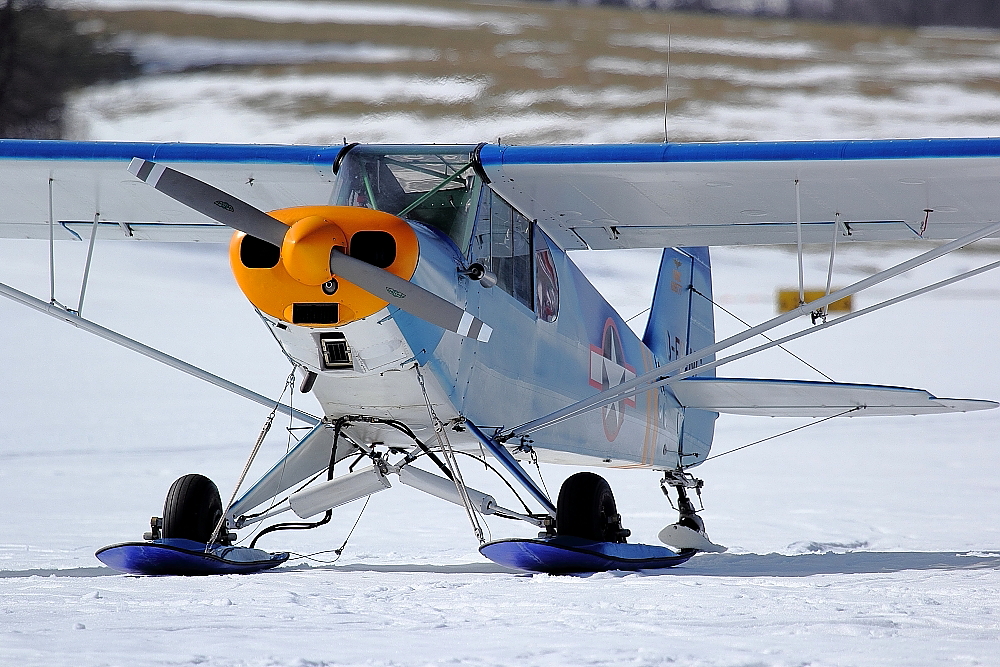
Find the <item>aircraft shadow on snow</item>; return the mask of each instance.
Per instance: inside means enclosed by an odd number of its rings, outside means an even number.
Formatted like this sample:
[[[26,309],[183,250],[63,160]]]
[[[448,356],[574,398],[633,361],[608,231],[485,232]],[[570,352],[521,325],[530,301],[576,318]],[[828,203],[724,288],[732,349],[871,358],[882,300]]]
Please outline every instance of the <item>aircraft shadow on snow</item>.
[[[1000,555],[965,555],[954,552],[877,552],[855,551],[844,553],[816,553],[795,555],[769,554],[702,554],[682,565],[671,568],[640,571],[646,576],[797,577],[824,574],[867,574],[890,573],[911,570],[959,570],[1000,569]],[[292,570],[301,571],[380,572],[458,574],[513,574],[531,576],[524,572],[492,563],[474,563],[447,565],[423,564],[374,564],[357,563],[341,565],[319,565],[301,564],[277,568],[269,571],[276,574]],[[39,569],[0,571],[0,578],[17,578],[35,576],[85,577],[122,575],[109,567],[82,567],[65,569]],[[618,572],[622,577],[631,572]]]

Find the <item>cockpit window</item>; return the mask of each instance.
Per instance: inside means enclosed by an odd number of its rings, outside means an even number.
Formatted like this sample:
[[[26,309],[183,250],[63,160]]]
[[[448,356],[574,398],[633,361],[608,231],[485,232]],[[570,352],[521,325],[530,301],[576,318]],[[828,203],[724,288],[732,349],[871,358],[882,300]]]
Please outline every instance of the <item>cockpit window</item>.
[[[434,146],[424,147],[354,146],[339,164],[333,204],[372,208],[435,227],[450,237],[464,254],[468,250],[481,183],[472,168],[470,156],[475,146]]]
[[[471,252],[472,261],[480,263],[493,272],[497,279],[497,286],[514,297],[529,309],[533,308],[533,295],[531,243],[532,222],[487,187],[483,187],[478,208],[478,221],[475,228]]]

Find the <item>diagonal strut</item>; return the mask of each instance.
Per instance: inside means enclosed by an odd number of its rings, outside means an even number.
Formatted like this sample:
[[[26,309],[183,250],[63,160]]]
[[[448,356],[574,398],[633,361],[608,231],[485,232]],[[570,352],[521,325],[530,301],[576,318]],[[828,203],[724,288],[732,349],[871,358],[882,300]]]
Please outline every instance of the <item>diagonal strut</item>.
[[[984,228],[926,252],[855,283],[847,287],[805,304],[754,327],[677,359],[667,364],[549,414],[516,427],[507,432],[503,438],[521,436],[626,397],[662,384],[673,372],[712,356],[717,352],[740,343],[843,298],[890,279],[992,234],[1000,230],[1000,222],[994,222]],[[705,370],[700,367],[690,374]]]

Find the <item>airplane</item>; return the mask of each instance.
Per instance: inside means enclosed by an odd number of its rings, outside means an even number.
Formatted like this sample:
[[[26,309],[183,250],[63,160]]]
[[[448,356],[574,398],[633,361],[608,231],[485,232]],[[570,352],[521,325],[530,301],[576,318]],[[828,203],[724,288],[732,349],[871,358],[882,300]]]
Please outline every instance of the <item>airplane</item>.
[[[0,140],[0,171],[5,204],[0,213],[0,237],[86,242],[92,255],[95,239],[227,243],[234,278],[300,379],[298,390],[316,397],[318,417],[250,390],[81,317],[91,255],[76,309],[0,284],[0,294],[268,407],[273,411],[227,504],[209,478],[193,473],[175,480],[143,540],[104,547],[97,558],[120,571],[143,574],[204,574],[259,571],[283,564],[290,554],[256,549],[257,539],[280,530],[316,528],[330,521],[334,509],[400,483],[463,507],[485,558],[528,571],[563,573],[672,567],[702,552],[726,550],[711,540],[691,494],[700,497],[705,483],[690,472],[709,457],[719,414],[830,418],[951,413],[996,408],[994,400],[938,398],[923,389],[772,378],[718,377],[717,367],[998,267],[997,261],[834,319],[826,306],[977,241],[1000,235],[1000,138],[838,141],[526,146],[478,144],[298,146]],[[711,246],[795,245],[800,267],[798,307],[722,340],[715,339]],[[608,481],[588,469],[569,476],[554,500],[522,464],[525,460],[584,467],[653,469],[678,518],[658,535],[665,546],[630,543]],[[573,249],[660,248],[662,255],[645,334],[638,337],[571,260]],[[940,241],[888,269],[807,302],[801,276],[803,243],[829,244],[831,273],[838,243]],[[309,431],[242,494],[244,480],[275,413],[298,419]],[[468,457],[492,470],[523,506],[511,509],[464,482],[459,461]],[[538,528],[538,538],[485,539],[481,524],[487,515],[525,522]],[[794,319],[812,318],[805,328],[736,353],[731,349]],[[233,531],[257,531],[247,547]]]

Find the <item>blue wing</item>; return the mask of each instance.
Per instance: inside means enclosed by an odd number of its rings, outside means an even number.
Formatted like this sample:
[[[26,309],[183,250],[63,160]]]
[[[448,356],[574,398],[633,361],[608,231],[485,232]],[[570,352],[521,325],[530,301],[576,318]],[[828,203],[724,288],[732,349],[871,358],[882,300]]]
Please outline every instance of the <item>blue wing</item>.
[[[795,243],[797,203],[805,241],[829,243],[836,231],[839,241],[954,239],[1000,218],[1000,139],[922,139],[869,141],[532,146],[482,145],[477,152],[479,171],[501,195],[534,220],[564,249],[656,247]],[[334,188],[333,164],[342,146],[307,146],[69,142],[2,140],[0,144],[0,176],[6,196],[0,215],[0,237],[48,238],[50,193],[57,238],[81,238],[98,216],[100,238],[205,241],[227,241],[230,230],[178,205],[132,178],[125,168],[133,156],[160,161],[209,182],[264,210],[304,204],[329,204]]]
[[[836,223],[839,241],[889,241],[958,238],[1000,218],[1000,139],[914,139],[904,140],[755,143],[716,143],[526,147],[486,145],[479,150],[480,164],[492,187],[529,217],[537,220],[544,230],[565,249],[589,247],[595,249],[796,243],[796,204],[798,200],[804,241],[831,243]]]
[[[125,171],[132,157],[161,161],[214,185],[263,210],[310,204],[329,204],[333,188],[332,164],[342,147],[152,143],[83,142],[0,140],[0,182],[4,195],[0,215],[0,238],[49,238],[50,207],[56,239],[89,238],[94,218],[98,218],[98,238],[129,238],[137,240],[227,242],[233,230],[163,196]]]

